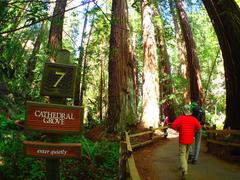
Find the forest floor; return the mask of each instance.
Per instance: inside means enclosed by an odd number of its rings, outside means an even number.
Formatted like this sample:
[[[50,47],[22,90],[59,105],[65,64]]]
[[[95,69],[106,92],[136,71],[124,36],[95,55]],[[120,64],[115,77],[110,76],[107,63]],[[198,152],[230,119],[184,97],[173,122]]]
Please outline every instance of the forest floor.
[[[158,142],[145,147],[137,149],[134,153],[134,157],[136,165],[142,180],[176,180],[180,179],[180,175],[178,157],[178,133],[170,129],[169,130],[169,135],[167,139],[162,139]],[[207,152],[206,144],[203,140],[199,157],[199,161],[194,165],[189,163],[189,173],[186,180],[240,180],[240,165],[227,162],[220,159],[208,153]]]

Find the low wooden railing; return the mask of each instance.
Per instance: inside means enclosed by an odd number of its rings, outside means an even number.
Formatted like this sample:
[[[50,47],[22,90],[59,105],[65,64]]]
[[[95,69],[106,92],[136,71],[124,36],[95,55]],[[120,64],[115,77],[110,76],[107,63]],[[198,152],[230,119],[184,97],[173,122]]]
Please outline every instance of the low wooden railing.
[[[130,134],[129,136],[128,132],[125,132],[124,137],[122,137],[122,141],[120,141],[120,162],[119,160],[120,170],[119,179],[122,180],[130,179],[133,180],[139,180],[141,179],[137,169],[133,155],[133,149],[144,146],[153,142],[160,138],[163,138],[167,136],[167,130],[168,126],[164,126],[166,127],[154,128],[149,128],[149,130],[147,131],[142,132],[134,134]],[[149,134],[149,139],[143,142],[137,143],[132,145],[131,142],[131,138],[135,138],[141,136],[146,135]],[[160,135],[156,135],[155,132],[157,130],[162,130],[165,132]]]
[[[207,142],[208,152],[216,155],[223,159],[228,160],[236,161],[240,161],[240,130],[234,130],[227,129],[223,130],[206,130],[207,136]]]
[[[125,132],[125,141],[121,141],[120,144],[120,170],[119,179],[122,180],[130,179],[133,180],[139,180],[141,179],[139,175],[138,171],[136,167],[133,155],[133,152],[130,140],[130,138],[127,132]]]
[[[240,140],[239,138],[239,142],[231,142],[231,138],[229,137],[235,137],[239,136],[240,138],[240,130],[232,130],[227,129],[223,130],[206,130],[207,134],[208,134],[207,137],[207,141],[213,143],[222,145],[227,146],[233,146],[240,147]]]
[[[149,135],[149,139],[143,142],[136,143],[132,145],[132,147],[133,149],[147,145],[156,141],[162,138],[166,138],[167,136],[167,132],[168,126],[163,126],[165,127],[154,128],[150,127],[148,131],[146,131],[134,134],[129,135],[130,138],[133,138],[145,135],[149,134],[147,135]],[[155,133],[157,130],[162,132],[161,134],[157,135],[157,133]]]

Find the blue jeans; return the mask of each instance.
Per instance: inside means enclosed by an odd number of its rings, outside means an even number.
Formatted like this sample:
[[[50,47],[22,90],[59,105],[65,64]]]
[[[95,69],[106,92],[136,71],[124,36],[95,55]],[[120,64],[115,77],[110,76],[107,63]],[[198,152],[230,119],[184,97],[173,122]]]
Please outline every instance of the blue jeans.
[[[194,143],[194,151],[191,144],[191,147],[190,145],[189,155],[192,159],[193,160],[197,161],[198,159],[198,158],[200,151],[201,143],[202,129],[200,129],[195,135],[195,139],[193,145]]]

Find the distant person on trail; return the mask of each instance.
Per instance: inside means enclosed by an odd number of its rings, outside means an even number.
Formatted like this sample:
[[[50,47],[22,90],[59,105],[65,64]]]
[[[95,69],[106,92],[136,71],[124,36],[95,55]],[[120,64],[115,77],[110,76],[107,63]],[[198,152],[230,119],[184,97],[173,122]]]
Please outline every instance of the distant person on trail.
[[[169,125],[169,120],[168,116],[166,116],[163,122],[163,125],[165,128],[163,132],[164,132],[164,137],[166,138],[168,135],[167,128],[165,127]]]
[[[168,126],[169,120],[168,116],[166,116],[163,123],[164,126]]]
[[[182,179],[185,179],[187,174],[188,174],[188,158],[190,145],[193,143],[194,134],[198,131],[200,130],[201,126],[199,122],[195,117],[191,116],[191,114],[192,114],[189,106],[187,105],[186,104],[183,108],[183,115],[177,117],[173,122],[171,126],[171,128],[179,132],[179,156]]]
[[[196,163],[198,159],[199,154],[201,145],[202,129],[202,128],[196,133],[195,132],[194,148],[192,145],[190,148],[189,154],[189,158],[188,162],[193,163],[191,164],[196,164]],[[202,127],[203,126],[204,126],[204,117],[202,108],[195,102],[193,101],[190,106],[192,112],[192,116],[193,116],[198,120]]]

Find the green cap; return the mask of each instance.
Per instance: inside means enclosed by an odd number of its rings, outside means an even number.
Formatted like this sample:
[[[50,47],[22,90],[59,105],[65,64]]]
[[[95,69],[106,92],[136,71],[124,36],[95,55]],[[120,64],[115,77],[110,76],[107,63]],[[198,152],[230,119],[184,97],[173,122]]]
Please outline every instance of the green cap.
[[[199,105],[198,104],[198,103],[194,101],[190,103],[192,104],[190,106],[191,110]]]

